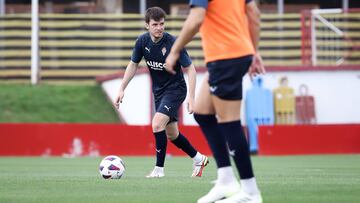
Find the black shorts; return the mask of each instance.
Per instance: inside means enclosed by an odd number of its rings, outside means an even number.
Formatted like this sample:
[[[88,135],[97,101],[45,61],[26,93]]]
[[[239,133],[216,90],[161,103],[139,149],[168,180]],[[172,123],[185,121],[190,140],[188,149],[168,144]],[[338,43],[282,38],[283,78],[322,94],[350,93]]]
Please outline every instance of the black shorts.
[[[160,97],[155,98],[155,106],[156,112],[162,113],[168,116],[169,116],[170,120],[169,123],[173,122],[178,121],[178,112],[181,105],[185,99],[186,97],[186,91],[183,95],[183,93],[179,94],[180,93],[175,93],[167,92],[169,93],[165,93]]]
[[[220,60],[212,62],[207,63],[207,66],[209,74],[209,81],[208,81],[210,88],[210,93],[222,99],[227,100],[242,100],[242,81],[243,76],[247,73],[250,66],[252,62],[252,55],[248,56],[240,57],[240,58]]]

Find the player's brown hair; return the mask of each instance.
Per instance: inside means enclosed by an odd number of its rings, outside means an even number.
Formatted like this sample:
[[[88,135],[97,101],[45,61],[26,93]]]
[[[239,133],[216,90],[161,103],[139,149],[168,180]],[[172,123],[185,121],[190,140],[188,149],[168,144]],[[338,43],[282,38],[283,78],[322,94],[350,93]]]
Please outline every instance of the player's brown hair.
[[[166,15],[165,11],[162,8],[158,7],[151,7],[146,10],[145,18],[145,22],[148,23],[149,23],[151,19],[155,20],[156,21],[160,21],[163,17],[165,20]]]

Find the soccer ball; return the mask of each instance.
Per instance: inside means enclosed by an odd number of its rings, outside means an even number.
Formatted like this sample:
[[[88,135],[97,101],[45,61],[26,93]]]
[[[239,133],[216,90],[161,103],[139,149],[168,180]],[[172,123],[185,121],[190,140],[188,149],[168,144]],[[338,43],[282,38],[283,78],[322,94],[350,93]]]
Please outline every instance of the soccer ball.
[[[125,171],[125,167],[124,163],[120,157],[113,155],[112,155],[105,157],[100,164],[99,171],[101,175],[104,179],[120,179],[124,173]]]

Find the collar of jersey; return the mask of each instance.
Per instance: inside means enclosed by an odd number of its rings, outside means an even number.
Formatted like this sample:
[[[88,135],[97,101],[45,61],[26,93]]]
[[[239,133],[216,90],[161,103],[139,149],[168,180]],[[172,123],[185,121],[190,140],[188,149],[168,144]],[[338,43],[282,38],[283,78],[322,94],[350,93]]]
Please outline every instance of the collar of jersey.
[[[149,31],[148,34],[153,45],[157,45],[162,44],[160,43],[164,40],[166,32],[164,32],[162,38],[157,42],[156,43],[153,41],[152,40]]]

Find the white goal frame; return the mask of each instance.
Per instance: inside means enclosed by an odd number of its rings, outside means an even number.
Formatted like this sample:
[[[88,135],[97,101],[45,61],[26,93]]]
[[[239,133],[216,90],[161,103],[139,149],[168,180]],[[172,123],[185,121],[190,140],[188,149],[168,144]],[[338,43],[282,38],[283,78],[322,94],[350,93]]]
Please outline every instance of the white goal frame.
[[[317,49],[317,41],[316,36],[317,38],[316,20],[320,21],[322,23],[339,36],[343,37],[345,35],[343,31],[338,28],[326,19],[320,15],[325,14],[338,14],[343,12],[343,10],[341,9],[314,9],[312,10],[311,11],[311,41],[312,59],[312,63],[315,67],[317,64],[317,60],[318,56]],[[344,57],[336,61],[336,65],[341,65],[344,61]]]

